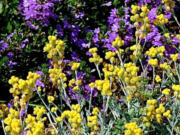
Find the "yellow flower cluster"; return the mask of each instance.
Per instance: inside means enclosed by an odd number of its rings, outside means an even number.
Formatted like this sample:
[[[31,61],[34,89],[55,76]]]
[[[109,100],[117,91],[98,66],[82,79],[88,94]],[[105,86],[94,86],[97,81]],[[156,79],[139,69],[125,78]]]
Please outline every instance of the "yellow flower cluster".
[[[95,85],[100,92],[101,90],[101,93],[104,97],[106,95],[111,96],[112,94],[112,92],[110,86],[110,81],[108,80],[96,80],[95,83]]]
[[[160,64],[160,68],[165,69],[166,69],[166,70],[171,68],[167,63],[167,62],[162,63],[164,64]]]
[[[81,110],[79,104],[75,104],[77,105],[72,105],[72,111],[67,110],[62,113],[61,116],[56,118],[57,122],[62,122],[64,118],[68,118],[68,122],[71,123],[72,128],[75,129],[79,129],[81,125],[82,120],[81,117],[80,112]]]
[[[55,112],[59,109],[56,107],[52,107],[51,110],[51,112]]]
[[[173,11],[173,10],[175,6],[175,2],[172,0],[162,0],[162,2],[164,5],[167,11]]]
[[[174,62],[176,62],[178,58],[179,54],[178,53],[176,54],[171,54],[170,57]]]
[[[109,64],[105,63],[103,69],[102,69],[104,73],[104,77],[106,81],[107,79],[108,81],[109,77],[115,77],[118,69],[118,67],[113,65],[114,64]]]
[[[82,80],[80,79],[76,81],[74,78],[70,80],[68,86],[70,87],[74,86],[73,89],[73,91],[78,91],[79,90],[79,86],[82,84]]]
[[[108,51],[107,53],[106,51],[105,58],[105,59],[110,60],[112,62],[113,62],[115,61],[115,57],[116,53],[114,52]]]
[[[62,85],[65,89],[67,86],[67,84],[63,82],[67,81],[67,77],[66,76],[62,71],[62,69],[52,68],[54,69],[49,69],[49,74],[51,75],[49,75],[54,85],[55,84]]]
[[[72,64],[71,62],[71,69],[73,70],[77,70],[79,68],[80,64],[80,63],[73,62]]]
[[[134,122],[130,122],[132,123],[126,123],[125,126],[126,129],[124,134],[127,135],[143,135],[143,133],[142,129],[138,127],[138,125]]]
[[[63,41],[61,40],[57,40],[56,36],[48,36],[49,43],[46,44],[44,48],[44,52],[48,52],[48,53],[47,57],[50,58],[54,59],[58,56],[59,56],[59,60],[61,60],[63,58],[65,46]]]
[[[21,96],[20,103],[21,107],[24,108],[27,102],[30,98],[32,98],[33,93],[32,88],[35,88],[35,84],[38,78],[39,80],[40,76],[40,75],[36,73],[29,72],[26,80],[20,79],[18,77],[12,76],[10,80],[9,79],[9,84],[10,84],[14,87],[10,88],[10,94],[11,92],[14,98],[14,103],[16,107],[19,103],[18,104],[19,99],[19,95]]]
[[[163,119],[163,116],[169,118],[171,118],[172,117],[169,110],[166,111],[164,106],[162,105],[164,104],[159,104],[159,107],[157,107],[157,101],[154,99],[150,100],[149,101],[148,99],[147,104],[149,104],[146,109],[146,117],[143,118],[144,122],[146,122],[146,126],[150,126],[150,120],[155,120],[159,123],[161,123]]]
[[[139,56],[141,53],[142,48],[141,45],[134,45],[130,47],[130,50],[133,51],[133,54],[130,55],[130,58],[133,60],[137,60],[138,57],[136,56]]]
[[[124,46],[124,40],[121,40],[119,36],[117,36],[115,40],[115,41],[112,42],[112,46],[118,48],[122,46],[123,44]]]
[[[6,104],[0,104],[0,119],[4,118],[8,113],[8,106],[7,108]]]
[[[159,14],[161,15],[157,15],[156,20],[155,20],[152,22],[156,25],[161,25],[159,26],[163,25],[169,21],[167,20],[169,19],[165,18],[164,14]]]
[[[36,106],[34,109],[33,114],[36,115],[36,119],[39,120],[40,120],[41,117],[45,114],[46,114],[46,109],[45,111],[44,107],[40,107]]]
[[[152,47],[147,51],[146,52],[147,55],[152,58],[156,57],[157,55],[162,56],[163,56],[163,54],[165,51],[165,47],[163,46],[159,47],[155,47],[157,48]]]
[[[73,86],[73,91],[75,92],[79,90],[79,86],[75,86],[74,88]]]
[[[164,36],[165,37],[168,39],[170,38],[170,33],[165,33]]]
[[[70,80],[68,86],[71,87],[76,83],[74,82],[76,82],[74,78]]]
[[[124,66],[126,69],[124,73],[124,75],[123,79],[126,84],[130,86],[138,86],[140,82],[139,81],[139,75],[138,77],[137,73],[139,70],[139,68],[133,63],[129,62],[129,63],[124,64]]]
[[[135,26],[137,30],[135,34],[137,38],[138,37],[140,38],[138,39],[143,39],[146,35],[146,34],[150,29],[150,22],[148,17],[147,16],[149,12],[149,10],[147,6],[145,5],[140,8],[139,6],[132,5],[131,8],[132,8],[131,13],[133,14],[130,18],[131,21],[135,22],[134,25]],[[140,15],[136,12],[139,10],[141,9],[141,11]]]
[[[96,80],[95,84],[96,84],[97,89],[100,90],[102,95],[110,95],[112,94],[112,90],[113,88],[110,88],[113,86],[115,88],[117,88],[117,87],[114,82],[116,80],[120,80],[129,87],[132,87],[134,92],[135,92],[136,89],[138,85],[139,87],[140,82],[139,75],[138,77],[137,73],[139,70],[139,69],[134,63],[130,62],[124,64],[124,68],[112,65],[113,64],[105,64],[103,70],[105,79],[103,80]],[[110,80],[112,84],[111,84],[112,86],[110,87]],[[130,96],[131,95],[134,94],[129,92]]]
[[[166,88],[162,91],[162,94],[169,96],[170,92],[170,89]]]
[[[99,110],[97,107],[95,107],[92,112],[93,116],[88,116],[87,120],[88,120],[87,126],[90,128],[91,128],[91,132],[97,131],[99,129],[98,124],[98,115],[97,117]]]
[[[152,66],[157,67],[158,65],[158,60],[156,59],[151,59],[148,61],[148,65],[149,64]]]
[[[20,121],[19,116],[19,112],[11,108],[7,117],[4,121],[5,125],[6,123],[5,130],[5,131],[11,134],[12,135],[20,135],[22,131],[21,119]]]
[[[44,123],[42,122],[46,119],[45,118],[41,119],[37,119],[33,116],[29,114],[25,120],[26,126],[27,124],[26,128],[28,129],[27,134],[28,135],[45,135],[44,131],[45,131]]]
[[[40,107],[36,106],[34,109],[33,114],[36,116],[33,116],[29,114],[27,116],[25,120],[26,126],[27,130],[28,128],[27,135],[45,135],[45,131],[44,133],[45,130],[44,121],[46,121],[47,118],[42,116],[45,114],[46,114],[46,109],[45,111],[44,107]]]
[[[175,91],[174,94],[174,95],[178,95],[177,96],[180,100],[180,85],[172,85],[172,89]]]
[[[136,14],[139,9],[140,11],[140,7],[135,5],[131,5],[131,10],[132,8],[131,12],[132,14]]]
[[[79,79],[76,81],[74,78],[70,80],[68,86],[71,87],[72,87],[76,82],[78,86],[81,85],[82,85],[82,81],[83,80]]]
[[[176,34],[177,39],[180,40],[180,34]]]
[[[97,48],[93,48],[89,49],[89,52],[92,53],[93,57],[88,59],[90,60],[89,61],[92,63],[99,64],[103,62],[103,60],[97,53]]]
[[[155,79],[157,83],[161,82],[161,79],[159,75],[156,75]]]
[[[52,96],[48,96],[48,101],[49,103],[53,103],[54,99],[54,97]]]

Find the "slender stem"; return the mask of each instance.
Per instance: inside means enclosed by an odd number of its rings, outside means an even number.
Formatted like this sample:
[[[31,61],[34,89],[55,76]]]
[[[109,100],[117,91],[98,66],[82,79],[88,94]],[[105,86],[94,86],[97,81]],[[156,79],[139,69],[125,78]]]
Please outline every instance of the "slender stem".
[[[89,111],[90,113],[92,99],[92,95],[93,89],[91,88],[90,98],[89,103]]]
[[[98,72],[98,74],[100,78],[100,80],[101,78],[102,80],[101,75],[99,68],[99,64],[95,64],[96,68]]]
[[[179,27],[180,27],[180,24],[176,16],[175,15],[174,10],[173,12],[173,16],[175,20]]]
[[[175,61],[174,63],[175,65],[175,69],[180,83],[180,77],[179,73],[177,69],[177,65]]]
[[[105,110],[105,115],[108,109],[109,102],[110,96],[107,97],[107,98]]]
[[[51,115],[52,116],[54,121],[56,122],[56,120],[54,116],[51,112],[51,111],[42,98],[39,92],[37,91],[38,94],[42,102]]]
[[[3,129],[5,135],[7,135],[5,130],[4,121],[2,119],[1,121]]]
[[[58,133],[58,131],[55,127],[50,117],[50,115],[51,114],[47,113],[47,116],[52,126],[56,132],[57,135]]]
[[[118,54],[118,57],[121,63],[121,66],[124,67],[122,59],[120,54]]]
[[[154,87],[155,84],[155,67],[153,65],[153,92],[154,90],[155,85]]]

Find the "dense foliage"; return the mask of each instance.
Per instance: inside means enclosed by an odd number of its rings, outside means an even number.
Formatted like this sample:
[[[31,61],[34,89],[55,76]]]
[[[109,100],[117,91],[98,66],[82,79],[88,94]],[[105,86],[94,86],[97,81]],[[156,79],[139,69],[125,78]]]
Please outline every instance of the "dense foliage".
[[[180,135],[180,24],[178,14],[180,10],[180,2],[175,0],[93,0],[15,0],[11,1],[5,0],[0,0],[0,73],[1,77],[0,82],[1,95],[0,100],[0,114],[2,134],[9,135],[115,135]]]

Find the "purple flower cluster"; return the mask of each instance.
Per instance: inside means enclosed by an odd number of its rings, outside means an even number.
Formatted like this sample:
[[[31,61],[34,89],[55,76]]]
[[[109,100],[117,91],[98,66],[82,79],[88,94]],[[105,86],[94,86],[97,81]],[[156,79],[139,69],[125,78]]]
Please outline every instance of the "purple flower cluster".
[[[57,31],[59,36],[61,37],[64,36],[66,30],[68,33],[69,31],[71,32],[67,34],[70,34],[70,39],[73,44],[73,45],[78,46],[81,50],[85,47],[82,46],[87,43],[86,36],[85,38],[81,38],[80,36],[82,31],[83,32],[80,27],[81,26],[76,25],[72,25],[69,23],[67,18],[64,18],[63,23],[62,25],[58,24],[56,26]],[[88,30],[87,31],[88,33]]]
[[[163,44],[161,41],[161,34],[159,32],[158,28],[154,26],[151,26],[152,32],[148,33],[146,38],[147,42],[149,42],[156,46],[162,46]]]
[[[6,50],[7,47],[8,49],[8,44],[5,42],[3,41],[5,40],[1,40],[0,43],[0,53],[1,53]]]
[[[111,10],[110,15],[108,18],[108,30],[105,34],[105,38],[100,41],[103,42],[104,47],[108,48],[108,50],[115,51],[117,50],[113,47],[112,48],[112,43],[119,34],[119,33],[122,29],[126,29],[125,30],[124,34],[122,38],[124,39],[125,43],[126,46],[129,42],[131,42],[133,38],[132,35],[134,30],[134,26],[129,22],[130,18],[129,11],[130,13],[130,8],[124,8],[124,15],[121,17],[118,16],[118,8],[117,10],[116,8]],[[100,42],[98,38],[98,34],[100,34],[100,30],[97,29],[94,30],[97,30],[93,32],[93,41],[95,42],[95,46],[98,46],[96,45],[97,41]],[[120,22],[123,22],[124,24],[124,26],[120,26]],[[98,30],[98,32],[96,31]]]
[[[38,28],[38,27],[37,23],[41,23],[39,24],[43,26],[48,26],[49,24],[49,20],[50,18],[57,19],[58,16],[53,12],[52,13],[52,8],[53,8],[55,3],[59,2],[61,0],[51,0],[40,2],[42,1],[36,0],[20,0],[19,10],[21,11],[21,16],[22,14],[25,18],[27,25],[31,28],[35,30],[39,29]]]
[[[13,58],[14,56],[12,52],[10,52],[7,54],[8,60],[8,65],[11,70],[15,65],[17,65],[17,62],[13,62]]]

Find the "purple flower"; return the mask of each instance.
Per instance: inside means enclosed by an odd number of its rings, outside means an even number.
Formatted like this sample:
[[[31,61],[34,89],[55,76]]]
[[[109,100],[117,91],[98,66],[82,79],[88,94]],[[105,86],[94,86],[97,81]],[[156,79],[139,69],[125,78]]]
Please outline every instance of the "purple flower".
[[[76,52],[72,52],[72,56],[71,54],[73,60],[76,60],[78,62],[82,61],[77,57],[77,53]]]
[[[148,84],[147,87],[147,89],[152,89],[152,85],[150,84]]]
[[[129,0],[125,0],[125,4],[126,2],[127,4],[131,1]]]
[[[79,79],[83,79],[86,75],[86,73],[80,72],[77,73],[77,78]]]
[[[23,110],[22,108],[21,113],[21,119],[24,119],[26,113],[24,108]]]
[[[38,78],[36,82],[36,87],[40,87],[44,88],[44,84],[45,83],[41,82]]]
[[[84,90],[85,94],[84,92],[84,97],[87,101],[90,97],[91,93],[92,90],[92,97],[97,97],[98,92],[97,89],[93,88],[95,89],[90,89],[92,88],[88,85],[85,85]]]
[[[169,21],[170,17],[171,19],[172,13],[165,10],[165,19],[166,17]]]
[[[156,13],[158,12],[157,8],[152,8],[149,13],[148,16],[149,19],[151,23],[156,19],[157,14]]]
[[[180,54],[179,52],[178,59],[179,61],[180,59]]]
[[[4,51],[5,51],[8,46],[8,44],[3,41],[5,40],[1,40],[0,43],[0,53]]]
[[[37,71],[36,73],[42,76],[43,74],[43,72],[41,71]]]
[[[16,33],[17,32],[15,32],[11,33],[7,38],[7,41],[11,39]]]
[[[10,51],[7,55],[8,59],[11,59],[13,57],[13,53],[11,52]]]
[[[12,107],[12,104],[10,103],[8,103],[8,109],[9,111]]]
[[[64,32],[60,24],[57,24],[56,27],[58,33],[61,38],[64,34]]]
[[[20,0],[19,8],[18,8],[21,12],[20,14],[24,16],[27,24],[30,28],[37,30],[38,28],[38,27],[34,25],[37,22],[41,24],[43,26],[48,26],[49,24],[49,20],[50,18],[57,19],[58,16],[54,13],[51,11],[54,6],[54,2],[55,3],[60,1],[55,0],[57,1],[51,0],[42,2],[39,0]]]
[[[13,62],[12,60],[8,60],[8,65],[11,70],[15,65],[17,65],[17,62]]]
[[[83,11],[79,11],[76,15],[75,13],[75,19],[82,19],[84,16],[84,12]]]
[[[26,38],[25,41],[24,39],[20,45],[21,48],[24,48],[27,42],[29,42],[29,39]]]
[[[103,6],[108,6],[108,7],[112,5],[112,2],[110,1],[108,2],[103,4]]]

